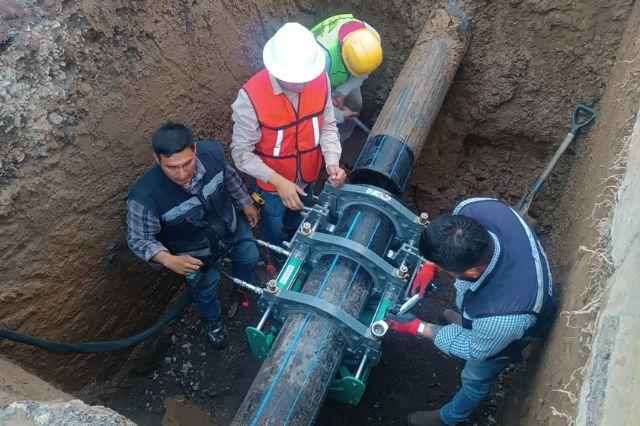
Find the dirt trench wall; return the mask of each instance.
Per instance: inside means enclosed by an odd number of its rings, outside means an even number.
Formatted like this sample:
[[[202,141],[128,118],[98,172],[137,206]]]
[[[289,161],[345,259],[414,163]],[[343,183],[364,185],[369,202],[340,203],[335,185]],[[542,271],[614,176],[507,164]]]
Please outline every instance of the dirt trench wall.
[[[628,161],[629,166],[623,179],[613,217],[611,241],[612,261],[615,271],[606,284],[606,291],[595,329],[591,355],[584,371],[584,382],[578,394],[576,424],[597,425],[629,425],[637,423],[640,409],[636,404],[620,404],[621,400],[637,395],[640,390],[640,382],[638,378],[640,359],[640,315],[637,310],[640,299],[640,289],[637,284],[637,278],[640,273],[640,222],[638,218],[640,211],[640,170],[637,166],[640,161],[640,119],[636,119],[630,141]]]
[[[466,195],[484,193],[515,204],[569,129],[571,109],[577,103],[597,104],[604,92],[608,75],[635,0],[590,0],[572,1],[513,0],[509,1],[458,1],[470,13],[475,31],[469,48],[415,169],[412,182],[416,186],[424,208],[436,213],[447,209]],[[318,14],[325,17],[335,13],[352,13],[381,31],[385,57],[382,65],[365,83],[363,93],[365,107],[362,119],[372,125],[409,51],[405,46],[411,46],[437,1],[400,1],[340,2],[330,0],[318,3]],[[562,181],[566,180],[575,150],[571,148],[542,194],[542,201],[532,207],[534,216],[546,216],[544,223],[549,226],[560,220],[561,210],[554,211],[552,202],[562,196]]]
[[[0,325],[57,340],[68,341],[97,340],[120,337],[153,323],[174,293],[179,281],[167,274],[153,272],[127,251],[125,237],[123,196],[135,177],[150,165],[149,137],[152,131],[168,119],[186,124],[200,137],[215,137],[227,144],[230,129],[229,106],[242,82],[261,66],[261,46],[284,20],[300,18],[312,21],[294,1],[80,1],[8,1],[0,9],[0,197]],[[90,356],[53,356],[39,350],[1,341],[0,349],[23,366],[75,389],[93,380],[109,379],[126,354]]]
[[[74,397],[61,391],[39,378],[25,371],[18,366],[0,357],[0,369],[3,373],[0,377],[0,408],[8,405],[17,400],[31,400],[46,401],[57,400],[70,401]]]

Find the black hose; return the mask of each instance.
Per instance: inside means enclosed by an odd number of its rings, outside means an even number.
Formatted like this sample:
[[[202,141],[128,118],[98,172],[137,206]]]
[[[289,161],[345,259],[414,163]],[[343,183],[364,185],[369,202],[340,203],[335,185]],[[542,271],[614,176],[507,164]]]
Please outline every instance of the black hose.
[[[141,332],[132,336],[110,341],[94,342],[66,343],[55,342],[4,328],[0,328],[0,338],[8,339],[34,346],[60,354],[81,353],[85,354],[92,353],[99,353],[123,350],[135,345],[153,336],[170,321],[176,317],[191,301],[192,291],[191,287],[187,289],[180,298],[155,324]]]
[[[9,329],[0,327],[0,338],[8,339],[44,349],[60,354],[69,354],[73,353],[77,354],[100,353],[123,350],[136,345],[154,335],[163,327],[177,316],[191,301],[192,294],[192,290],[189,286],[175,304],[171,306],[167,312],[161,316],[159,320],[150,327],[137,334],[116,340],[96,342],[64,343],[52,341],[22,333]],[[245,238],[236,241],[226,249],[222,254],[210,261],[206,262],[204,266],[208,268],[218,263],[239,243],[251,241],[256,241],[252,238]]]

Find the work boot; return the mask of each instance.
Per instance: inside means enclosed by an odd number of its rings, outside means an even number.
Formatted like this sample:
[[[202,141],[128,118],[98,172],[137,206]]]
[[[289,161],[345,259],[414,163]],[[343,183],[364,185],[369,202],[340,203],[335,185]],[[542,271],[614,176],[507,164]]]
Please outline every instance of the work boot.
[[[213,346],[217,350],[221,350],[226,346],[227,340],[227,331],[224,325],[221,320],[212,321],[208,320],[203,320],[203,329],[206,336],[211,342]]]
[[[451,309],[445,309],[440,312],[438,320],[441,324],[446,325],[453,324],[462,325],[462,315],[459,313]]]
[[[446,426],[446,424],[441,421],[439,414],[439,410],[433,410],[431,411],[417,411],[410,413],[407,417],[407,426]]]

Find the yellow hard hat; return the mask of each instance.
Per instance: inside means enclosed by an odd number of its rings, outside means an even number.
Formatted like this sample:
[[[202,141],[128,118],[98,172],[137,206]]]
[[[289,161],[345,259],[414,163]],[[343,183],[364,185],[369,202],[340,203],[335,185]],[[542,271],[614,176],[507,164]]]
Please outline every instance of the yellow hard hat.
[[[341,50],[343,60],[345,65],[351,74],[357,77],[366,75],[378,68],[382,61],[383,54],[381,44],[376,34],[366,28],[361,28],[352,32],[346,36],[343,42]]]

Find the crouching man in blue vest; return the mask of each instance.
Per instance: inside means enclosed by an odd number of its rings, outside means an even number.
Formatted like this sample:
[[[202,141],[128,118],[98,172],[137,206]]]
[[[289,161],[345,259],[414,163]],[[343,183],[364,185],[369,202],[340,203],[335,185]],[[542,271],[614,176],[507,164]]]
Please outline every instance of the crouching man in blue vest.
[[[254,282],[252,270],[258,259],[258,251],[254,242],[250,241],[252,232],[247,223],[237,217],[231,198],[241,207],[250,226],[254,227],[258,223],[259,214],[236,171],[226,163],[223,153],[217,143],[209,140],[194,143],[191,131],[179,124],[168,123],[154,133],[152,139],[153,157],[156,164],[136,181],[127,195],[128,246],[132,252],[155,267],[165,267],[180,275],[187,277],[187,282],[193,289],[193,296],[197,309],[202,316],[204,332],[216,349],[221,349],[225,346],[227,333],[220,319],[220,306],[217,291],[220,274],[215,261],[224,255],[232,259],[232,271],[234,276],[250,283]]]
[[[492,383],[507,365],[521,361],[521,352],[534,338],[544,336],[555,317],[556,307],[549,264],[545,253],[537,237],[516,212],[503,203],[493,199],[476,198],[464,201],[449,215],[439,217],[426,226],[421,238],[420,249],[424,257],[455,279],[456,305],[460,312],[445,310],[442,315],[444,326],[424,322],[416,318],[401,322],[391,321],[391,328],[399,332],[430,340],[447,355],[463,358],[467,361],[461,374],[462,387],[451,401],[438,410],[413,412],[407,417],[408,424],[414,426],[455,425],[466,420],[483,402],[490,392]]]

